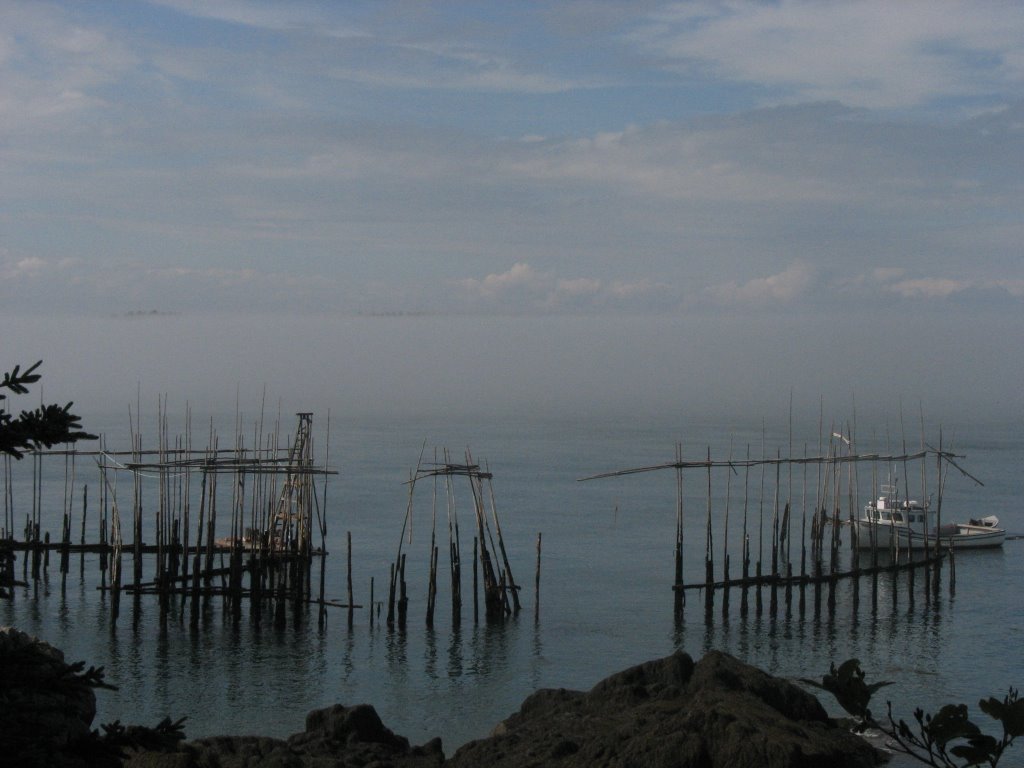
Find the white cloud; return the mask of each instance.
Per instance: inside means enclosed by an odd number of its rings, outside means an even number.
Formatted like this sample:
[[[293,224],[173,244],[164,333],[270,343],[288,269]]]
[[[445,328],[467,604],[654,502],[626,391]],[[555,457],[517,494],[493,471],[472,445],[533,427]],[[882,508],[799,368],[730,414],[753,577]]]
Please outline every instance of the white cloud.
[[[188,305],[237,303],[247,289],[255,306],[279,306],[287,279],[305,280],[321,300],[302,307],[337,306],[329,294],[340,287],[365,305],[401,311],[444,307],[457,277],[462,308],[523,312],[664,311],[695,295],[762,305],[801,298],[800,307],[844,297],[959,296],[962,301],[1020,295],[1021,176],[1023,104],[950,123],[890,119],[832,102],[746,110],[718,80],[690,80],[717,114],[685,119],[692,107],[662,107],[688,97],[678,80],[609,56],[608,27],[592,43],[601,69],[564,67],[566,50],[580,38],[523,44],[542,13],[510,14],[513,27],[501,38],[489,17],[468,28],[444,29],[436,6],[412,11],[415,19],[365,13],[366,37],[344,41],[343,6],[181,2],[168,4],[186,11],[171,34],[130,29],[111,15],[32,3],[0,8],[0,221],[9,243],[31,244],[53,275],[62,257],[80,259],[59,277],[78,281],[67,303],[103,307],[117,285],[134,294]],[[744,35],[778,34],[792,42],[797,63],[807,60],[808,37],[848,14],[886,18],[879,5],[735,2],[673,6],[646,44],[703,44],[700,35],[734,43],[720,62],[745,72]],[[618,102],[608,94],[574,93],[564,99],[521,99],[513,94],[551,92],[569,84],[606,74],[655,87]],[[879,27],[880,46],[929,45],[948,60],[935,24],[916,32]],[[350,70],[353,78],[434,89],[414,95],[341,83],[332,75]],[[767,48],[763,53],[769,80],[784,84],[797,71]],[[713,52],[672,55],[688,66],[716,66]],[[186,272],[146,271],[148,265],[196,267]],[[825,67],[821,82],[840,81],[840,73]],[[938,17],[957,13],[948,4],[936,3]],[[442,90],[477,88],[466,99]],[[996,55],[993,83],[1005,81]],[[232,45],[217,44],[228,30]]]
[[[708,287],[707,293],[720,302],[728,304],[756,304],[790,302],[803,294],[813,282],[813,269],[801,262],[794,262],[782,272],[762,278],[755,278],[741,284],[731,281]]]
[[[50,13],[46,6],[16,4],[0,6],[0,27],[10,31],[0,42],[0,135],[25,131],[31,136],[76,126],[72,119],[106,103],[96,92],[97,88],[118,81],[137,64],[137,59],[125,44],[101,28],[80,25]]]
[[[391,89],[464,90],[497,93],[529,93],[546,94],[562,92],[574,87],[585,87],[584,83],[522,68],[514,60],[480,44],[465,40],[455,31],[446,28],[444,39],[434,39],[425,31],[406,36],[396,32],[402,25],[365,28],[345,21],[344,7],[340,6],[332,10],[299,2],[282,3],[238,2],[234,0],[203,2],[196,0],[155,0],[160,4],[191,16],[304,37],[311,41],[326,38],[332,41],[358,41],[367,47],[360,49],[362,55],[350,56],[343,46],[335,46],[333,53],[335,63],[321,72],[328,77],[370,87]],[[421,12],[429,16],[437,11],[424,7]]]
[[[727,2],[678,2],[653,15],[649,24],[635,31],[631,38],[649,52],[665,57],[671,66],[691,74],[708,72],[720,78],[772,87],[799,100],[841,100],[844,104],[870,107],[901,108],[921,105],[933,100],[967,95],[992,97],[1018,93],[1024,78],[1024,5],[993,2],[960,3],[949,0],[867,0],[859,2],[823,2],[819,0],[785,0],[769,3],[752,0],[731,0]]]
[[[356,28],[338,24],[318,6],[303,2],[270,3],[247,0],[148,0],[154,4],[163,6],[191,16],[261,29],[276,31],[296,29],[312,30],[335,37],[350,37],[361,36],[365,34]]]
[[[522,288],[539,289],[549,280],[548,276],[539,274],[529,265],[525,263],[517,263],[504,273],[490,274],[481,280],[473,278],[467,278],[461,281],[462,286],[471,293],[486,297],[493,297],[509,291]]]
[[[582,82],[551,76],[545,73],[525,71],[510,58],[468,43],[435,42],[410,44],[400,43],[393,46],[398,54],[370,69],[363,66],[332,70],[331,76],[379,86],[428,89],[449,89],[506,93],[552,94],[587,86]],[[391,68],[395,64],[402,64],[400,68]]]
[[[644,280],[633,282],[615,280],[607,282],[591,277],[562,278],[552,273],[536,270],[528,264],[520,262],[504,272],[490,274],[481,279],[467,278],[456,282],[477,310],[496,310],[522,312],[533,310],[552,312],[590,311],[598,309],[627,310],[648,307],[666,306],[675,299],[669,286]]]
[[[956,293],[966,290],[973,285],[970,281],[955,280],[946,278],[932,278],[923,278],[902,280],[885,287],[887,291],[898,294],[906,298],[946,298]]]
[[[926,277],[899,281],[885,287],[889,291],[908,298],[942,299],[971,290],[1005,293],[1014,298],[1024,297],[1024,279],[985,280],[975,279],[957,279],[933,277]]]
[[[592,138],[569,141],[510,159],[503,168],[509,173],[542,183],[566,181],[603,185],[636,195],[655,195],[662,198],[679,200],[710,199],[752,200],[803,197],[833,197],[839,190],[824,183],[810,183],[795,177],[784,178],[721,152],[723,136],[719,133],[706,133],[700,130],[639,129],[632,128],[622,132],[598,134]]]
[[[562,78],[553,78],[542,74],[522,72],[507,64],[482,67],[463,60],[458,66],[435,66],[403,68],[399,69],[355,67],[333,67],[328,74],[336,79],[378,88],[474,91],[495,93],[554,94],[564,92],[577,87],[588,87],[581,83]]]
[[[3,279],[9,279],[14,280],[22,278],[31,278],[40,275],[47,267],[47,262],[43,259],[38,257],[32,256],[9,261],[3,268],[1,274]]]

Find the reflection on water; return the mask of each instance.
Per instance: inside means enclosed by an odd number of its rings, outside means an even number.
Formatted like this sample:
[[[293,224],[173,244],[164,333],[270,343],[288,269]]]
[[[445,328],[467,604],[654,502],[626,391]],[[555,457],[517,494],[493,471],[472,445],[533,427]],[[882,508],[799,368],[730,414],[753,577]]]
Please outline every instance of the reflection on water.
[[[998,619],[968,597],[978,591],[977,575],[992,579],[1017,561],[998,555],[958,561],[958,589],[950,590],[945,566],[937,580],[886,571],[837,585],[835,609],[828,608],[827,587],[781,590],[775,614],[766,587],[758,611],[756,589],[749,590],[747,615],[735,588],[727,605],[720,593],[711,612],[705,613],[703,600],[694,600],[676,620],[668,600],[634,601],[637,614],[616,614],[621,606],[572,615],[569,600],[535,618],[525,612],[502,622],[392,631],[373,622],[348,625],[344,614],[332,614],[320,629],[313,609],[284,629],[243,619],[236,623],[214,603],[205,608],[199,629],[191,630],[185,610],[161,625],[157,604],[142,597],[129,600],[118,624],[111,620],[106,596],[82,581],[62,591],[29,586],[17,589],[13,600],[0,604],[0,618],[64,648],[69,658],[105,667],[108,680],[119,690],[100,692],[100,721],[155,723],[164,717],[190,716],[185,729],[192,738],[230,730],[283,736],[301,729],[307,710],[335,703],[374,703],[387,725],[418,743],[442,733],[449,748],[485,734],[539,686],[588,689],[602,677],[625,666],[681,649],[697,657],[718,648],[784,677],[817,677],[846,658],[859,657],[870,680],[893,679],[899,684],[885,690],[899,713],[933,700],[936,686],[950,693],[968,692],[967,702],[1000,691],[1008,677],[966,681],[949,671],[964,649]]]
[[[461,627],[455,626],[452,630],[449,643],[448,660],[448,677],[454,680],[463,676],[463,653],[462,634]]]

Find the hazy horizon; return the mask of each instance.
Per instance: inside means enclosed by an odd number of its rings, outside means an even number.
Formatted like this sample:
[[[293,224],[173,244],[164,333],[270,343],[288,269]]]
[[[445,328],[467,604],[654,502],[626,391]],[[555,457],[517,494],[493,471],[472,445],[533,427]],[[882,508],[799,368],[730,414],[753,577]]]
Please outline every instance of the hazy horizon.
[[[1024,411],[1021,362],[1014,354],[998,355],[994,350],[1017,330],[1012,319],[979,318],[972,327],[940,317],[900,324],[878,317],[831,325],[792,319],[765,326],[745,318],[424,316],[420,317],[185,316],[94,318],[19,318],[5,320],[8,367],[43,359],[41,388],[8,401],[14,409],[31,407],[42,397],[48,402],[74,400],[79,415],[127,414],[140,400],[143,417],[155,414],[161,397],[172,413],[182,413],[187,405],[199,419],[240,409],[245,413],[309,410],[341,420],[372,416],[467,419],[635,417],[641,419],[720,418],[785,424],[792,399],[793,416],[804,423],[816,421],[823,407],[826,420],[858,418],[877,429],[903,412],[916,425],[922,412],[930,426],[976,420],[1019,422]]]

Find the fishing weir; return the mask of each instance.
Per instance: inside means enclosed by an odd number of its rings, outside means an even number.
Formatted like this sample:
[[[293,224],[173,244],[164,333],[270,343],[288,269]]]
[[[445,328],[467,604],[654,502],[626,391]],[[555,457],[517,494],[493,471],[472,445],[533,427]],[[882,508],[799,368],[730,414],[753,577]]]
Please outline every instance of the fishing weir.
[[[465,477],[469,485],[473,520],[475,527],[472,564],[474,622],[479,619],[479,595],[482,587],[485,617],[491,622],[521,611],[519,587],[515,582],[501,529],[489,467],[476,463],[468,449],[465,453],[465,463],[454,463],[446,447],[439,462],[436,450],[434,463],[424,465],[421,456],[408,481],[408,503],[395,560],[391,562],[387,617],[388,627],[405,628],[408,610],[405,544],[412,541],[413,511],[417,485],[431,480],[431,526],[426,611],[426,627],[433,627],[436,604],[439,548],[438,542],[439,506],[443,506],[443,514],[448,528],[448,552],[453,626],[458,626],[461,620],[462,600],[462,564],[460,534],[454,478]],[[538,537],[537,588],[539,592],[540,541]],[[443,483],[443,500],[439,500],[438,483]]]
[[[313,413],[300,412],[292,440],[281,440],[277,432],[263,435],[262,424],[255,426],[250,448],[237,428],[231,447],[222,447],[212,425],[205,448],[193,448],[190,428],[184,437],[170,439],[166,414],[160,413],[157,449],[143,450],[141,435],[133,427],[130,451],[107,450],[102,439],[99,450],[36,451],[32,453],[31,511],[25,516],[22,541],[15,540],[15,499],[11,457],[4,457],[4,523],[0,545],[0,590],[45,579],[50,557],[58,558],[63,589],[75,554],[84,576],[86,554],[98,555],[101,591],[109,595],[113,620],[118,618],[121,595],[158,595],[161,621],[187,614],[194,629],[211,597],[222,597],[225,612],[238,620],[244,600],[250,602],[252,619],[258,624],[266,611],[277,626],[285,623],[289,604],[295,609],[317,602],[322,616],[329,602],[324,599],[327,477],[337,473],[314,463]],[[44,461],[64,460],[62,525],[58,541],[42,530]],[[73,511],[79,488],[78,466],[83,459],[94,463],[99,473],[99,496],[95,518],[99,540],[86,542],[89,513],[89,485],[81,486],[80,522],[75,526]],[[319,599],[313,598],[313,561],[320,558]]]
[[[857,452],[852,440],[834,431],[825,450],[814,456],[782,456],[751,458],[749,445],[743,458],[714,459],[709,448],[701,459],[684,459],[681,442],[675,445],[675,459],[668,463],[611,471],[579,478],[580,482],[673,470],[676,488],[673,591],[675,617],[681,620],[688,592],[702,593],[706,620],[713,619],[716,595],[721,595],[723,617],[729,615],[731,593],[740,591],[740,616],[748,615],[751,592],[757,615],[763,613],[766,591],[768,612],[775,617],[783,605],[788,614],[796,597],[800,614],[806,610],[809,590],[815,615],[820,613],[823,600],[829,612],[836,610],[838,585],[849,582],[856,612],[862,578],[870,576],[872,605],[877,607],[880,575],[905,573],[912,600],[916,573],[923,570],[926,599],[939,593],[941,565],[948,561],[949,589],[955,592],[955,564],[952,547],[943,548],[937,538],[914,550],[893,540],[888,547],[875,546],[875,540],[859,542],[860,490],[866,466],[870,472],[871,499],[876,498],[884,475],[897,480],[910,499],[909,489],[919,489],[923,499],[934,499],[940,525],[944,490],[949,468],[982,485],[956,462],[963,457],[946,450],[926,445],[922,436],[920,450],[886,454]],[[703,525],[697,534],[703,541],[703,578],[685,578],[684,568],[688,528],[702,521]],[[843,566],[843,528],[849,528],[850,566]],[[934,462],[933,491],[929,493],[928,465]],[[689,483],[693,474],[702,475],[696,492]],[[695,513],[688,509],[700,495],[702,509]],[[890,581],[893,602],[898,598],[895,578]],[[734,565],[733,550],[740,549],[738,570]],[[691,558],[700,549],[689,541]]]

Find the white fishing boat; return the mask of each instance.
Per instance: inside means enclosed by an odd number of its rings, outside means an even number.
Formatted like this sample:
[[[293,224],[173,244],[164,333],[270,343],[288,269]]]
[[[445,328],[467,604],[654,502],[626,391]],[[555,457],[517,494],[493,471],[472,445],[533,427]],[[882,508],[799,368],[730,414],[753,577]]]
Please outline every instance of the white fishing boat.
[[[897,487],[893,485],[882,485],[880,497],[866,505],[862,516],[855,524],[857,547],[863,549],[919,549],[934,548],[937,542],[940,549],[988,548],[1001,546],[1005,539],[1005,530],[998,527],[999,519],[993,515],[962,522],[953,522],[936,527],[936,514],[927,501],[923,503],[916,500],[900,500]]]

